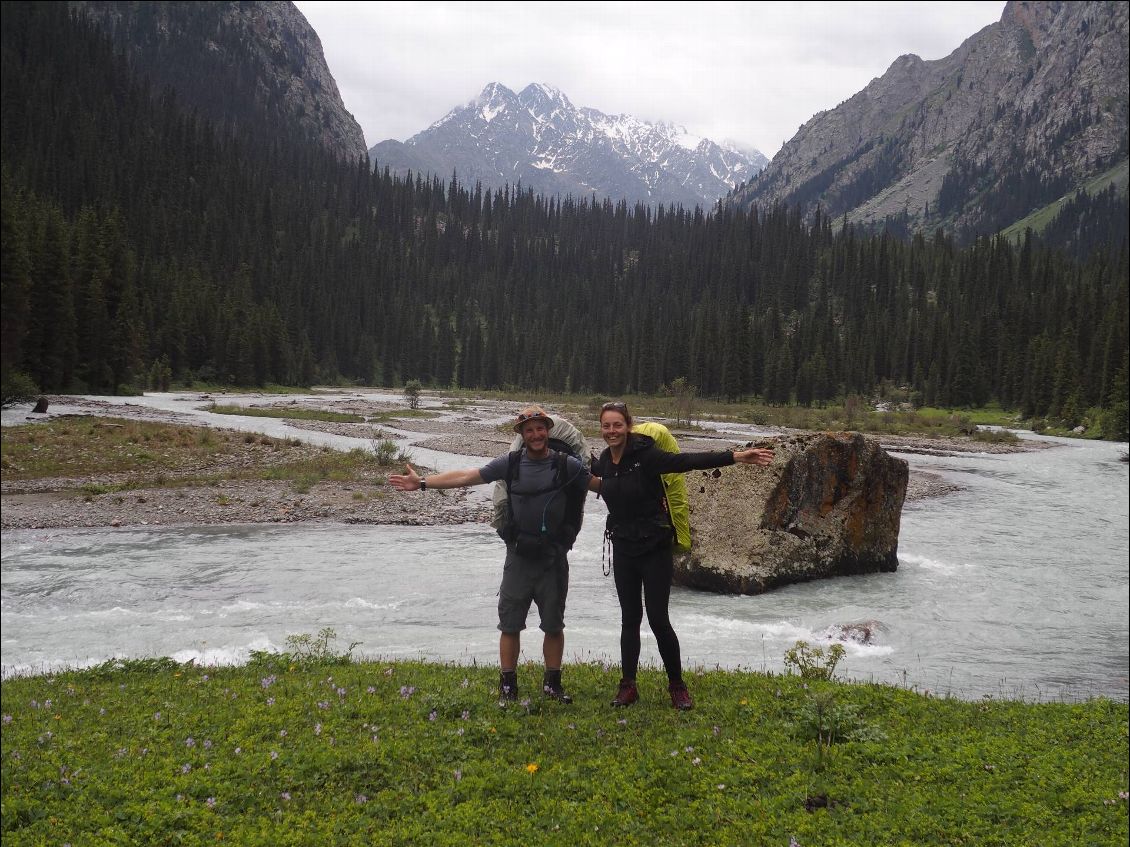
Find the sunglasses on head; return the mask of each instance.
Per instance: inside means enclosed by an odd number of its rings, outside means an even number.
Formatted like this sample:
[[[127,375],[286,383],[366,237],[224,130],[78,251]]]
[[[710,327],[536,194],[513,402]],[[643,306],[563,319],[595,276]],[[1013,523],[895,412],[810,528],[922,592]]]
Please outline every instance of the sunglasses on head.
[[[521,413],[517,415],[517,423],[520,424],[530,420],[548,419],[548,415],[542,412],[532,412],[530,413]]]
[[[626,404],[624,402],[616,401],[611,401],[603,404],[600,411],[605,411],[612,410],[622,412],[626,412],[627,408]]]

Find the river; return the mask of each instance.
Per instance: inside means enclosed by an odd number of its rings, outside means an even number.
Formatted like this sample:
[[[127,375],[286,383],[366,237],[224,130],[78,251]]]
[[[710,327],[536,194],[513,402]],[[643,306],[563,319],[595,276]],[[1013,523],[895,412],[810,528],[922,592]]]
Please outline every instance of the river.
[[[1124,444],[1047,438],[1055,448],[1022,453],[943,456],[905,455],[912,467],[928,470],[964,487],[960,493],[907,504],[903,513],[897,572],[818,581],[755,596],[722,596],[675,588],[670,609],[688,667],[783,671],[783,653],[799,639],[826,645],[835,626],[873,619],[881,624],[872,644],[847,643],[839,678],[888,683],[944,696],[1073,701],[1101,695],[1125,702],[1130,674],[1128,464],[1119,460]],[[497,662],[496,603],[502,556],[500,542],[487,526],[421,527],[323,524],[161,528],[10,531],[0,537],[0,671],[4,676],[94,664],[110,658],[169,657],[206,663],[244,662],[254,650],[284,650],[288,636],[333,628],[340,651],[357,641],[354,655],[372,659],[417,658],[494,666]],[[584,528],[573,553],[566,633],[566,661],[617,662],[619,613],[612,580],[601,572],[603,505],[590,499]],[[523,645],[523,658],[541,660],[535,609]],[[658,650],[645,625],[643,662],[658,666]],[[464,466],[479,461],[436,453],[440,467]],[[247,429],[277,426],[271,419],[245,418]]]

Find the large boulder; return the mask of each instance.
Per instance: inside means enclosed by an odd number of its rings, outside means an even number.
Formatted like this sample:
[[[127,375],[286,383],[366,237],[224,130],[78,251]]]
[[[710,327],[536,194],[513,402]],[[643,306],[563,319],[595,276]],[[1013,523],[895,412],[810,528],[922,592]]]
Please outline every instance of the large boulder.
[[[771,465],[764,467],[739,466],[718,471],[696,471],[686,474],[690,498],[692,550],[675,556],[675,582],[684,586],[725,593],[759,594],[784,585],[833,576],[896,571],[900,519],[909,476],[907,461],[890,456],[876,441],[854,432],[805,434],[760,442],[755,446],[772,447],[777,455]]]

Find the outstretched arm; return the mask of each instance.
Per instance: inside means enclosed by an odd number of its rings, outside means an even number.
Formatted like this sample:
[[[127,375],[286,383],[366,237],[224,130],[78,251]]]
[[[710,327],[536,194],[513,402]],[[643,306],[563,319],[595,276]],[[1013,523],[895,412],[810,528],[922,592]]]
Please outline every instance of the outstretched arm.
[[[428,489],[447,489],[471,486],[485,483],[478,469],[470,468],[468,469],[446,471],[426,478]],[[421,488],[421,478],[410,464],[406,464],[406,474],[393,474],[388,477],[389,483],[395,488],[401,491],[415,491]]]
[[[680,473],[692,470],[702,470],[728,466],[735,463],[766,465],[772,463],[774,452],[769,448],[753,448],[742,450],[726,450],[703,452],[668,453],[659,448],[652,448],[644,452],[644,460],[649,471],[661,473]]]
[[[765,448],[748,448],[750,449],[739,451],[734,451],[734,459],[736,463],[752,464],[764,466],[769,464],[773,461],[774,455],[773,450]]]

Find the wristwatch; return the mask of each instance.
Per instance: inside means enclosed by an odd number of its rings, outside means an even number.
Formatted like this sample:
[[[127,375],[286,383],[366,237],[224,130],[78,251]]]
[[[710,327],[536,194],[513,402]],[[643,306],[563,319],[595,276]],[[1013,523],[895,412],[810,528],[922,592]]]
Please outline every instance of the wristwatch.
[[[419,491],[427,491],[427,482],[426,478],[420,478]]]

